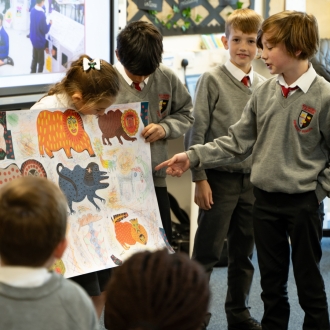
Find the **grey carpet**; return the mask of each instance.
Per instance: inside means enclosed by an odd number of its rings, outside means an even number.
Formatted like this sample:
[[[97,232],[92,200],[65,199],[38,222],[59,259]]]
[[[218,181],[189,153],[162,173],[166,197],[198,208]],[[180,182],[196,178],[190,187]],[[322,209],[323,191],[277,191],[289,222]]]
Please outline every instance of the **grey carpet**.
[[[216,268],[213,272],[211,278],[211,283],[212,297],[210,309],[212,316],[210,323],[207,329],[210,330],[227,330],[227,326],[226,317],[224,311],[224,306],[226,291],[226,284],[227,268]],[[300,307],[298,300],[296,287],[291,265],[290,270],[288,287],[289,295],[289,299],[291,307],[289,330],[297,330],[302,328],[304,313]],[[251,290],[249,304],[251,308],[250,311],[253,317],[260,321],[263,314],[263,304],[260,297],[261,290],[260,285],[260,274],[257,262],[257,256],[255,252],[253,258],[253,263],[255,267],[255,271],[253,284]],[[323,238],[322,243],[322,248],[323,254],[321,262],[321,269],[325,283],[329,303],[330,301],[330,238]]]

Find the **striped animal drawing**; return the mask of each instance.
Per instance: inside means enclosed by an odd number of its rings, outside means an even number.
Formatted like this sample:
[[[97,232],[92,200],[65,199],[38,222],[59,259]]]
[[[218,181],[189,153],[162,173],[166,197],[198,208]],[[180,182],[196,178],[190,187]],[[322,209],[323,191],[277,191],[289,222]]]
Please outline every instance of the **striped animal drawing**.
[[[98,116],[98,123],[99,127],[102,132],[102,141],[104,145],[113,145],[110,141],[111,138],[117,137],[120,144],[123,144],[122,138],[128,141],[136,141],[136,137],[130,137],[125,131],[122,125],[122,112],[118,109],[114,111],[108,111],[108,113],[102,116]]]
[[[86,149],[91,157],[95,157],[95,154],[92,148],[89,136],[84,129],[82,120],[80,116],[76,111],[68,109],[64,112],[58,111],[53,112],[46,110],[40,112],[37,119],[37,125],[39,148],[40,155],[42,156],[46,153],[50,158],[54,157],[53,152],[64,148],[65,153],[68,158],[72,158],[71,149],[72,149],[81,154]]]

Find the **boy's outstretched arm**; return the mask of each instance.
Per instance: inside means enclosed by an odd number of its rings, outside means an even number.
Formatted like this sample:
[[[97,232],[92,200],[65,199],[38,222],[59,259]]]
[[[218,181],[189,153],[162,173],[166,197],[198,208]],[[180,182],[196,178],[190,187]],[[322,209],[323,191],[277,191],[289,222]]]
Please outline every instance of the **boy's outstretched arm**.
[[[175,155],[167,161],[163,162],[155,167],[156,171],[167,166],[166,172],[168,175],[180,177],[183,173],[189,169],[190,165],[190,161],[186,153],[184,151],[183,153],[179,153]]]

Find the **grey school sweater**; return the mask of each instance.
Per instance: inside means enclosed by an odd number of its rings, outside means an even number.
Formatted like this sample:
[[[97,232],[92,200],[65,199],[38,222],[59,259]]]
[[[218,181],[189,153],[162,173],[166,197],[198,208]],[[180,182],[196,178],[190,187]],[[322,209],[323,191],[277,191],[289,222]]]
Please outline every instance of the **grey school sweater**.
[[[239,120],[242,114],[244,107],[250,98],[254,89],[267,79],[255,72],[253,74],[253,83],[249,88],[236,79],[230,72],[225,65],[221,65],[208,72],[204,73],[200,78],[197,84],[196,89],[193,114],[195,119],[194,123],[185,136],[185,145],[186,151],[190,147],[197,144],[203,144],[213,141],[215,138],[228,135],[228,128]],[[233,172],[250,173],[251,165],[251,157],[240,163],[231,164],[217,167],[215,170]],[[204,170],[200,170],[192,169],[192,177],[193,181],[205,180],[207,177]]]
[[[328,167],[330,142],[330,84],[317,75],[306,94],[299,90],[286,99],[282,96],[281,89],[275,78],[268,80],[255,90],[250,100],[245,107],[240,121],[229,128],[229,135],[217,139],[203,146],[199,145],[191,147],[187,154],[190,160],[190,166],[201,169],[212,168],[242,161],[252,154],[252,160],[251,181],[255,186],[268,192],[299,193],[316,190],[316,194],[319,201],[329,194],[330,188],[330,171]]]
[[[152,166],[154,185],[160,187],[165,187],[166,170],[164,169],[157,171],[154,170],[155,166],[168,159],[167,142],[168,139],[175,139],[185,134],[194,121],[192,114],[192,103],[191,98],[187,90],[173,71],[161,64],[154,73],[150,75],[147,84],[142,91],[138,91],[131,87],[127,83],[118,71],[120,79],[120,92],[116,99],[116,104],[122,104],[136,102],[149,101],[148,123],[154,123],[159,124],[164,128],[166,135],[164,139],[151,143],[151,150]]]
[[[53,273],[51,277],[46,283],[39,287],[31,288],[19,288],[0,283],[0,329],[9,330],[79,330],[99,330],[99,325],[93,304],[91,300],[83,290],[76,284],[69,280],[65,279],[60,275]]]

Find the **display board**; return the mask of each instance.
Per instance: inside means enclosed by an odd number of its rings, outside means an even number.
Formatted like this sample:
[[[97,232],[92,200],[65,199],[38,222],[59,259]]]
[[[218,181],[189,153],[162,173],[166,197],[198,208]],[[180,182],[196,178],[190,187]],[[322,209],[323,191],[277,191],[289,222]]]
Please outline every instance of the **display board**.
[[[145,20],[151,22],[157,26],[164,36],[187,34],[200,34],[219,33],[224,32],[225,24],[225,20],[232,11],[238,7],[254,9],[254,0],[249,1],[213,0],[163,0],[161,6],[161,12],[155,11],[160,8],[158,0],[146,1],[142,0],[128,0],[127,3],[128,22],[140,20]],[[151,9],[144,9],[149,7]]]

